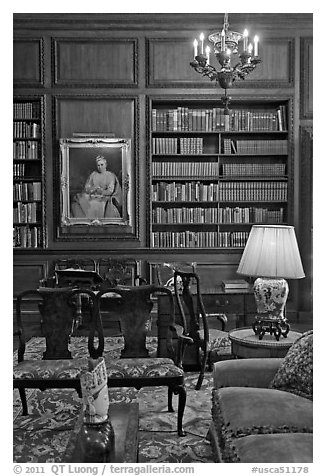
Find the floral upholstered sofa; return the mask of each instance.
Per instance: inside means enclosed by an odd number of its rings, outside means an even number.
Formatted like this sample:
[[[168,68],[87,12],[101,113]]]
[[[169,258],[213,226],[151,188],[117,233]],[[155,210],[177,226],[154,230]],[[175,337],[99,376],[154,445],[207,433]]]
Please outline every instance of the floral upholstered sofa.
[[[313,382],[313,332],[309,331],[301,335],[289,350],[285,358],[271,358],[228,360],[215,363],[213,371],[214,383],[212,394],[212,419],[209,435],[217,462],[246,463],[308,463],[313,461],[313,404],[312,400]]]

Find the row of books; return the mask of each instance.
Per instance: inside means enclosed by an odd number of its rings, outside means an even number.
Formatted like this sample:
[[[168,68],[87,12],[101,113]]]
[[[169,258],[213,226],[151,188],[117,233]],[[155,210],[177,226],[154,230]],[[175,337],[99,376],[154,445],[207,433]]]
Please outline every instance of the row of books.
[[[152,153],[155,154],[165,154],[163,155],[174,154],[188,155],[195,154],[203,154],[203,138],[197,137],[190,138],[152,138]]]
[[[223,141],[222,153],[227,155],[238,154],[247,154],[260,155],[258,154],[284,155],[288,153],[288,141],[279,139],[271,140],[264,139],[262,140],[255,139],[255,140],[248,139],[244,140],[233,140],[229,138],[225,138]],[[183,155],[200,155],[204,153],[204,139],[199,137],[187,138],[152,138],[152,153],[159,155],[167,155],[171,154],[176,155],[178,154]],[[219,152],[216,149],[216,154]]]
[[[159,206],[152,209],[152,220],[153,224],[170,223],[168,224],[195,223],[233,224],[267,223],[271,224],[284,223],[284,211],[283,207],[273,210],[262,207],[211,207],[207,208],[199,207],[182,207],[164,208]]]
[[[21,163],[14,163],[13,166],[13,177],[14,179],[24,177],[26,169],[25,164]]]
[[[42,245],[41,235],[41,231],[39,227],[35,226],[30,226],[14,226],[13,231],[13,246],[23,248],[36,248]]]
[[[220,207],[218,215],[218,222],[225,224],[232,224],[237,223],[241,224],[252,223],[266,223],[270,224],[275,223],[283,223],[284,219],[284,210],[281,206],[279,209],[273,210],[267,208],[259,207]]]
[[[31,175],[29,172],[29,167],[26,168],[25,165],[27,164],[23,163],[14,163],[13,166],[13,177],[14,179],[33,178],[39,178],[40,173],[39,175],[38,173],[31,177]]]
[[[41,182],[20,182],[13,184],[13,200],[18,201],[37,201],[42,199],[42,193]]]
[[[230,111],[229,126],[229,131],[241,131],[245,132],[262,131],[287,131],[286,105],[280,105],[275,111],[261,111],[233,110]]]
[[[202,224],[206,223],[211,224],[216,224],[218,221],[218,208],[214,207],[207,208],[195,207],[170,208],[166,209],[158,207],[152,210],[152,223],[155,224],[190,224],[188,223]]]
[[[13,127],[13,137],[16,138],[40,138],[40,134],[41,130],[40,128],[40,124],[39,124],[32,122],[15,122],[14,120]]]
[[[282,163],[269,164],[247,163],[223,163],[221,167],[223,176],[234,176],[238,177],[243,176],[257,176],[280,177],[285,175],[286,166]]]
[[[231,141],[231,149],[234,144],[234,153],[241,154],[278,154],[282,155],[288,153],[288,141],[279,139],[273,140],[243,140]],[[228,140],[227,138],[223,141]]]
[[[40,117],[40,106],[39,102],[23,102],[21,103],[14,103],[13,108],[13,118],[16,119],[35,119]]]
[[[236,232],[219,232],[213,231],[209,232],[199,231],[201,232],[186,231],[182,232],[153,232],[151,245],[155,248],[212,248],[223,247],[227,248],[236,247],[244,247],[249,235],[249,232],[238,231]]]
[[[222,201],[287,201],[288,190],[288,186],[287,182],[277,182],[273,181],[269,182],[244,182],[240,181],[238,182],[220,182],[219,195],[219,200]]]
[[[158,224],[213,224],[217,225],[240,224],[250,224],[254,223],[267,224],[280,224],[284,223],[283,216],[283,209],[279,210],[257,209],[251,212],[248,210],[242,209],[239,214],[235,209],[231,215],[230,215],[220,208],[192,208],[187,207],[179,208],[171,208],[165,209],[161,207],[158,207],[152,210],[152,221],[153,225]]]
[[[18,202],[13,209],[13,221],[16,223],[34,223],[39,221],[40,219],[41,208],[40,203],[36,202],[30,202],[26,203]]]
[[[173,131],[216,131],[224,129],[224,111],[222,108],[200,109],[198,108],[194,109],[186,107],[176,107],[178,108],[165,110],[163,109],[152,109],[152,132]]]
[[[247,132],[258,131],[285,131],[287,127],[286,106],[281,105],[276,110],[268,111],[247,110],[243,109],[231,110],[229,115],[224,115],[224,108],[197,108],[179,107],[172,109],[152,109],[152,132],[158,132],[173,131],[177,132],[190,131],[198,131],[211,132],[224,130],[228,131],[243,131]]]
[[[152,184],[152,201],[168,201],[172,202],[177,201],[196,201],[200,202],[211,201],[218,201],[219,190],[218,183],[204,184],[200,182],[188,182],[184,183],[170,182],[161,182]]]
[[[153,178],[160,177],[168,178],[169,177],[195,177],[206,178],[204,177],[213,178],[218,178],[219,174],[219,164],[216,162],[152,162],[152,174]]]
[[[31,140],[27,140],[29,141],[14,141],[13,144],[13,159],[19,159],[17,160],[28,159],[38,159],[39,157],[39,144],[37,141]]]

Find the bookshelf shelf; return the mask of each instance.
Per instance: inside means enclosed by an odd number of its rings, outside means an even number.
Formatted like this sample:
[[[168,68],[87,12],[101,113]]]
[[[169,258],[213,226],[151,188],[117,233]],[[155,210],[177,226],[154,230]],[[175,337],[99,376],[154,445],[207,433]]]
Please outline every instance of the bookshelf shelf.
[[[44,175],[44,166],[43,145],[44,141],[43,120],[43,97],[29,97],[14,97],[13,124],[13,245],[15,249],[45,248]]]
[[[288,223],[289,189],[290,178],[289,155],[291,148],[289,144],[289,101],[272,99],[236,100],[229,116],[224,116],[224,109],[213,106],[214,101],[210,99],[167,98],[161,99],[151,99],[149,108],[151,127],[149,135],[150,151],[150,246],[154,249],[203,249],[238,250],[244,247],[252,224],[262,223],[275,224]]]

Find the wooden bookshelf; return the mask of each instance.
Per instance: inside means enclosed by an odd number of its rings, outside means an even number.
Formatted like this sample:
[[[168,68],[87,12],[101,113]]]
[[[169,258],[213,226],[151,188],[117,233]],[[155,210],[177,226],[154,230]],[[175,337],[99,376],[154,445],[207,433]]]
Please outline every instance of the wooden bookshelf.
[[[167,98],[153,99],[150,105],[150,158],[151,176],[150,247],[156,249],[210,248],[227,249],[240,249],[244,247],[252,224],[264,223],[273,224],[289,223],[289,156],[290,150],[289,137],[289,109],[287,100],[235,100],[229,115],[225,115],[223,108],[212,106],[212,100],[177,99]]]
[[[35,98],[20,98],[14,98],[13,109],[13,244],[14,248],[41,248],[45,247],[44,206],[44,184],[43,129],[43,102],[41,97]]]

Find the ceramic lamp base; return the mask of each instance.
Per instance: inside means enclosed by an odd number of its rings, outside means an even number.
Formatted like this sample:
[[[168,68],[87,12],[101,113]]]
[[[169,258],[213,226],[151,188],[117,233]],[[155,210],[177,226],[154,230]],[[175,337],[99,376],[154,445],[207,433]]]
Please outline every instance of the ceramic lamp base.
[[[253,286],[257,309],[257,313],[256,320],[253,325],[254,332],[262,339],[265,333],[268,332],[278,340],[279,340],[280,336],[286,337],[290,329],[290,327],[284,315],[285,306],[289,290],[287,281],[282,278],[275,279],[269,278],[257,278]]]

